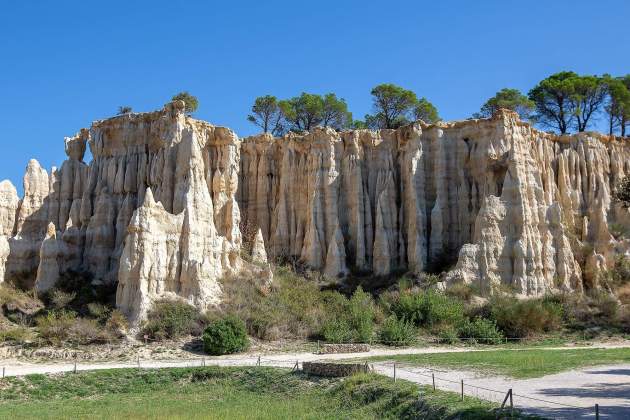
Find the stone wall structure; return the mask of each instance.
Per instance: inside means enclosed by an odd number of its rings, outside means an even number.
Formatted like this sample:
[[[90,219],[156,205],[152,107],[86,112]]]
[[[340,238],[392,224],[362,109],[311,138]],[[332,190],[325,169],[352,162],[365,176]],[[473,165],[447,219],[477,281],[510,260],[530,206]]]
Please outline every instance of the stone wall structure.
[[[457,264],[445,276],[447,283],[462,282],[476,285],[487,295],[500,285],[509,286],[524,296],[536,296],[555,289],[580,292],[598,286],[598,273],[612,265],[616,256],[630,253],[630,241],[610,234],[612,224],[630,226],[630,213],[610,198],[615,185],[630,172],[630,142],[593,133],[559,136],[537,131],[506,110],[491,118],[429,125],[419,122],[394,130],[336,132],[322,127],[303,134],[291,133],[279,139],[263,134],[240,141],[232,131],[186,116],[182,102],[173,102],[156,112],[122,115],[97,122],[64,141],[68,159],[49,173],[32,159],[24,177],[24,196],[20,199],[10,181],[0,182],[0,279],[21,277],[42,293],[54,287],[60,276],[68,272],[88,273],[96,282],[117,284],[117,305],[133,322],[142,319],[153,301],[165,297],[181,298],[203,309],[220,301],[221,291],[218,281],[224,274],[264,266],[265,258],[293,257],[335,279],[359,271],[383,276],[399,270],[425,271],[443,267],[449,261]],[[241,260],[241,230],[254,233],[252,265]],[[86,148],[90,147],[92,162],[84,163]]]

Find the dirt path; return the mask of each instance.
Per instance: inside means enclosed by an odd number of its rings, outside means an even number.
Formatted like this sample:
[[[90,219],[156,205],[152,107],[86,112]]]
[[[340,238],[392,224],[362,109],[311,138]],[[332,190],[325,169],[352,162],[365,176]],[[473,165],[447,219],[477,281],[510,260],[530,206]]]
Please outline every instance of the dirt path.
[[[508,389],[513,388],[515,406],[527,412],[551,418],[595,418],[594,404],[600,404],[600,418],[605,419],[630,419],[630,364],[597,367],[570,371],[538,378],[521,380],[497,376],[489,376],[471,371],[457,370],[433,370],[401,364],[397,364],[395,376],[418,383],[430,385],[435,373],[437,388],[461,392],[461,380],[464,379],[464,394],[496,402],[502,401]],[[344,360],[377,356],[389,356],[405,354],[450,353],[471,351],[465,348],[438,348],[376,349],[363,353],[318,355],[311,353],[293,353],[258,355],[241,355],[214,357],[195,356],[187,359],[158,360],[154,359],[139,359],[129,362],[59,362],[34,363],[15,360],[1,360],[0,365],[5,376],[16,376],[89,370],[110,369],[135,367],[148,368],[210,366],[257,366],[292,367],[297,363],[322,360]],[[377,372],[391,377],[394,373],[393,362],[378,362],[373,365]],[[616,348],[624,346],[609,345],[596,347]],[[544,349],[562,351],[562,347]]]
[[[436,370],[397,364],[396,377],[427,385],[432,385],[432,373],[436,378],[436,386],[441,389],[461,392],[461,381],[464,380],[464,394],[501,403],[505,397],[508,389],[512,388],[514,405],[528,413],[550,418],[569,419],[595,418],[595,404],[600,404],[600,419],[630,419],[630,364],[600,366],[591,368],[579,369],[531,379],[515,379],[498,376],[490,376],[470,371],[446,369]],[[393,363],[378,363],[373,366],[377,372],[393,377],[394,372]]]

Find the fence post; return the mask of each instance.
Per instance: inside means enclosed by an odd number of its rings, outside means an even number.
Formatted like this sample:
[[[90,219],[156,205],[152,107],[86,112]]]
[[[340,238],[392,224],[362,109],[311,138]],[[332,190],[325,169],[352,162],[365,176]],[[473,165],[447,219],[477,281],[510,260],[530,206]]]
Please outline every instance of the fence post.
[[[514,415],[513,398],[513,394],[512,389],[509,390],[510,408],[510,415],[512,419]]]
[[[261,358],[259,355],[257,361],[257,366],[260,366],[261,364]]]
[[[393,379],[395,383],[396,381],[396,362],[394,362],[393,367]]]
[[[433,390],[436,391],[436,389],[435,376],[433,372],[432,374],[432,378]]]
[[[5,369],[7,368],[3,367],[2,370],[2,378],[5,378]]]
[[[464,382],[462,378],[461,383],[461,400],[464,401]]]
[[[77,363],[76,361],[74,362],[73,373],[75,373],[76,375],[77,371]]]
[[[596,420],[599,420],[600,416],[599,415],[599,404],[595,404],[595,408]]]

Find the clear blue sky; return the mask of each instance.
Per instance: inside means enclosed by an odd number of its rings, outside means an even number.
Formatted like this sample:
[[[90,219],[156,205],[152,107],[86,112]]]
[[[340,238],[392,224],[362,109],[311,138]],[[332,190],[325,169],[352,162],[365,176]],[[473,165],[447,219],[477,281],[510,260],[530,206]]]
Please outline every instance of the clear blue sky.
[[[0,10],[0,179],[9,178],[21,189],[21,178],[28,159],[37,158],[47,169],[64,161],[63,137],[89,126],[91,121],[113,115],[119,105],[131,105],[136,112],[158,109],[176,92],[189,89],[201,102],[196,117],[233,128],[242,137],[258,130],[245,119],[254,98],[265,93],[287,98],[303,91],[318,93],[334,92],[346,99],[356,117],[361,117],[372,108],[369,91],[377,83],[392,82],[410,89],[434,102],[445,120],[466,118],[501,87],[514,87],[525,91],[551,73],[566,69],[584,73],[630,74],[630,2],[622,0],[446,1],[233,1],[101,1],[4,1]]]

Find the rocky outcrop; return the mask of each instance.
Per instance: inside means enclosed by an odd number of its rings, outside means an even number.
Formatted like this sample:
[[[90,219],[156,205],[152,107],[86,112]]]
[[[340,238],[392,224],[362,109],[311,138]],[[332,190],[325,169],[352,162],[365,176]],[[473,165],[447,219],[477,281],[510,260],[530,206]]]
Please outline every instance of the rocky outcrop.
[[[232,131],[185,116],[182,102],[175,102],[156,112],[141,114],[127,114],[94,123],[89,130],[82,130],[75,136],[64,140],[68,157],[59,170],[52,169],[50,176],[35,160],[29,163],[24,180],[25,197],[17,207],[15,189],[7,183],[0,184],[0,222],[10,247],[5,263],[7,277],[26,269],[32,272],[34,288],[44,291],[53,287],[59,274],[67,271],[86,272],[98,283],[118,283],[117,304],[133,321],[141,319],[153,300],[164,297],[181,298],[204,309],[219,300],[220,290],[217,281],[224,274],[241,268],[240,252],[239,209],[235,199],[238,180],[239,156],[238,139]],[[94,160],[87,166],[82,160],[88,144]],[[0,238],[0,259],[7,253]]]
[[[59,246],[56,235],[56,229],[54,224],[50,223],[48,226],[46,236],[42,242],[39,255],[39,262],[37,270],[37,274],[35,284],[35,290],[40,293],[48,291],[54,287],[60,275],[60,271],[58,261],[58,257],[60,253]]]
[[[4,282],[6,264],[10,253],[10,247],[9,240],[14,232],[16,218],[19,205],[19,199],[15,187],[8,181],[2,181],[0,184],[0,283]]]
[[[88,273],[96,283],[117,284],[117,306],[134,321],[140,321],[155,300],[167,297],[184,300],[204,309],[221,300],[220,277],[243,270],[256,270],[267,279],[272,278],[266,258],[296,259],[334,279],[362,271],[384,276],[402,270],[421,272],[452,268],[444,277],[447,283],[462,282],[475,285],[486,295],[501,287],[510,287],[522,295],[535,296],[551,290],[579,291],[599,287],[599,274],[612,265],[617,254],[630,253],[630,241],[610,231],[612,225],[630,226],[630,212],[611,200],[611,191],[630,171],[630,147],[627,141],[590,133],[561,137],[535,130],[505,110],[486,120],[473,120],[429,125],[419,122],[394,130],[336,132],[329,128],[316,128],[309,133],[291,133],[279,139],[265,134],[240,141],[232,131],[186,116],[181,102],[173,102],[157,112],[122,115],[97,122],[64,141],[68,160],[48,174],[35,160],[29,162],[24,179],[24,197],[19,201],[15,188],[7,181],[0,183],[0,279],[19,275],[40,291],[51,290],[60,276],[69,271]],[[241,256],[241,228],[248,239],[253,265],[242,261]],[[93,160],[87,165],[83,160],[88,146]]]
[[[456,263],[446,277],[449,282],[475,283],[486,294],[503,285],[512,288],[522,295],[538,295],[556,289],[580,291],[593,285],[592,273],[611,264],[619,247],[607,228],[619,219],[611,209],[611,190],[618,181],[630,173],[630,146],[626,140],[609,138],[595,133],[582,133],[572,136],[557,136],[535,130],[509,111],[501,111],[491,119],[428,125],[420,122],[394,130],[336,132],[325,127],[303,134],[292,133],[277,139],[264,135],[244,139],[241,149],[241,179],[238,198],[245,224],[260,226],[270,257],[296,258],[332,277],[342,276],[350,270],[386,275],[396,270],[435,271]],[[597,270],[582,270],[587,261],[598,266]],[[583,255],[590,246],[596,258]]]
[[[267,256],[264,241],[262,234],[262,232],[259,228],[253,241],[251,255],[253,261],[257,263],[267,263]]]

